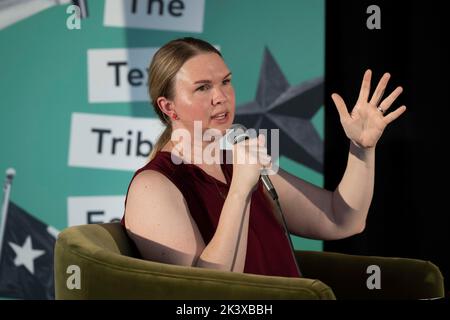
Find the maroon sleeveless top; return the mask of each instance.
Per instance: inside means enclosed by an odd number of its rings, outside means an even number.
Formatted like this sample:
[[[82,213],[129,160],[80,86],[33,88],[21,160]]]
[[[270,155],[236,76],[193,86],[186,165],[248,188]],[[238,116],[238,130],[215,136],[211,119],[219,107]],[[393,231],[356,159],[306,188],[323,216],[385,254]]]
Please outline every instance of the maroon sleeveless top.
[[[187,203],[190,213],[195,221],[206,245],[210,242],[216,230],[225,200],[220,194],[219,190],[226,198],[230,185],[234,166],[221,161],[221,167],[226,179],[226,184],[209,175],[202,169],[194,164],[181,163],[180,165],[174,164],[171,159],[171,153],[166,151],[159,151],[149,163],[136,171],[128,187],[127,195],[134,177],[144,170],[154,170],[166,176],[182,193]],[[244,272],[254,274],[291,277],[299,277],[291,252],[289,243],[283,229],[274,216],[270,202],[264,193],[263,185],[260,180],[257,187],[251,196],[251,200],[246,258]],[[125,225],[125,220],[123,216],[121,224]],[[225,151],[222,155],[222,159],[226,156]],[[125,207],[127,201],[127,197],[125,197]]]

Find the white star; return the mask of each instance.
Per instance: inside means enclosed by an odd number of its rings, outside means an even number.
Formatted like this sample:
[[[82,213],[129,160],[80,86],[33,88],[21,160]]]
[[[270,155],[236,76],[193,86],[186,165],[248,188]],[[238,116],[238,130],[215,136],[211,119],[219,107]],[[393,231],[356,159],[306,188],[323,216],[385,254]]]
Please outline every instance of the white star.
[[[34,275],[34,259],[46,253],[44,250],[34,250],[32,247],[31,236],[27,236],[27,237],[23,245],[21,246],[11,242],[9,244],[16,254],[16,259],[15,257],[14,263],[17,267],[22,265],[29,270],[30,273]]]

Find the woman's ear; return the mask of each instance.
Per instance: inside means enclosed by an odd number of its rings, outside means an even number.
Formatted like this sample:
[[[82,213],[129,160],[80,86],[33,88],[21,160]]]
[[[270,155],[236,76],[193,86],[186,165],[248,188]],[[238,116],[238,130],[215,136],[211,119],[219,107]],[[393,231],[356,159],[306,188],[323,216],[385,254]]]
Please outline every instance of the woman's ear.
[[[175,113],[173,102],[165,97],[158,97],[156,101],[158,106],[162,113],[166,115],[169,118],[176,118],[176,111]]]

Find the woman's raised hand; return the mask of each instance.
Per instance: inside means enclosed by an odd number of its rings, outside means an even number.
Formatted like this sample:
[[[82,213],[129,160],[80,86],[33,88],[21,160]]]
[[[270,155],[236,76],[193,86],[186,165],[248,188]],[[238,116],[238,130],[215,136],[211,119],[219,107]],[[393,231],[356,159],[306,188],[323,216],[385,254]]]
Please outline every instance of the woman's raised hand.
[[[332,98],[339,113],[341,123],[346,134],[349,139],[358,146],[364,148],[370,148],[375,146],[387,125],[397,119],[406,109],[405,105],[400,107],[385,116],[385,113],[391,106],[403,90],[399,85],[392,93],[383,100],[381,100],[390,77],[390,73],[385,73],[379,82],[371,98],[369,99],[371,83],[371,70],[367,70],[364,75],[358,99],[350,114],[345,103],[341,96],[336,93],[332,93]]]

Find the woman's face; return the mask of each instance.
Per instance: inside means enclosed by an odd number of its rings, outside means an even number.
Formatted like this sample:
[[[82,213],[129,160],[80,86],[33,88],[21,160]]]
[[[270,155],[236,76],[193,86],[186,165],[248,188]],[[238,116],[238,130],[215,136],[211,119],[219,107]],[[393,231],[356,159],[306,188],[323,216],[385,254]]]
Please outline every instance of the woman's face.
[[[212,128],[220,130],[223,134],[233,123],[235,111],[235,97],[234,90],[231,83],[231,73],[221,57],[214,53],[204,53],[195,56],[186,61],[175,77],[175,96],[173,100],[175,110],[179,118],[176,122],[181,122],[181,126],[193,132],[194,126],[194,121],[202,121],[202,132],[207,129]]]

